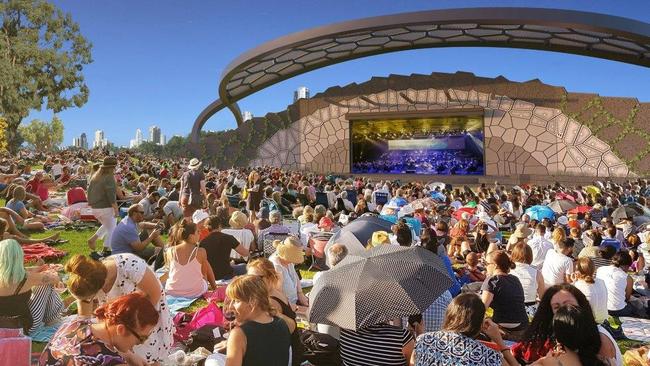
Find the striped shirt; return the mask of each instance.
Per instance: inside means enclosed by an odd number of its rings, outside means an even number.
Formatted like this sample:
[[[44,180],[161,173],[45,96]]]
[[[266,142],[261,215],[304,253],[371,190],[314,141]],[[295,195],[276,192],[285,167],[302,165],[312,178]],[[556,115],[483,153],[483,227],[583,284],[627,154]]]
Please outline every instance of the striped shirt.
[[[341,329],[340,348],[340,353],[344,366],[404,366],[408,364],[408,360],[403,356],[403,347],[414,339],[411,333],[407,330],[386,324],[377,324],[355,331]]]

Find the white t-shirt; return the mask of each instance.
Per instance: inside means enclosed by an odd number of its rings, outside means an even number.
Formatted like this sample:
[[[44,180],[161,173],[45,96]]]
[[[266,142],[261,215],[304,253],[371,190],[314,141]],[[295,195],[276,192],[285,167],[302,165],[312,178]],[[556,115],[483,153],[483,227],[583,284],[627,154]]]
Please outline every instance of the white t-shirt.
[[[537,282],[537,269],[525,263],[516,263],[516,268],[512,269],[510,273],[519,279],[523,288],[524,292],[525,302],[528,303],[536,301],[538,287]]]
[[[248,229],[224,229],[220,232],[233,236],[240,244],[242,244],[247,250],[250,249],[251,244],[254,240],[254,236],[252,232]],[[231,258],[244,258],[234,250],[231,250]]]
[[[62,174],[62,171],[63,167],[61,164],[57,163],[51,167],[52,175],[54,176],[58,176]]]
[[[533,258],[531,265],[536,268],[541,270],[548,251],[553,249],[553,244],[548,240],[536,234],[528,241],[528,245],[532,248]]]
[[[172,213],[174,217],[177,221],[178,220],[183,217],[183,211],[178,201],[169,201],[163,206],[163,211],[166,216]]]
[[[620,269],[612,265],[598,268],[596,272],[596,277],[604,281],[607,289],[607,309],[611,311],[617,311],[623,309],[626,305],[625,296],[625,292],[627,284],[627,273]]]
[[[574,283],[574,286],[580,290],[586,297],[591,305],[595,320],[599,324],[603,323],[608,318],[607,303],[608,297],[606,285],[603,280],[599,278],[595,278],[593,284],[588,283],[583,280],[580,280]]]
[[[542,276],[543,276],[546,288],[554,285],[566,283],[566,276],[573,274],[573,260],[569,257],[554,250],[549,250],[546,255],[542,269]]]

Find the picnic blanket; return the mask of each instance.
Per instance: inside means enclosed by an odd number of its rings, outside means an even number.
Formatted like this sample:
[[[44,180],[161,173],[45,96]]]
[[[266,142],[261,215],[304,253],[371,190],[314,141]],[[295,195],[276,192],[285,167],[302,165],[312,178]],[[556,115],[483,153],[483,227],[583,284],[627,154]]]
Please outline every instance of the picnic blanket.
[[[650,342],[650,320],[646,319],[627,317],[620,317],[624,333],[627,338],[643,342]]]
[[[194,298],[179,297],[167,295],[167,304],[172,316],[175,316],[180,310],[188,307],[192,305],[196,301],[202,297]]]
[[[24,245],[22,247],[24,254],[24,262],[31,262],[39,260],[37,259],[50,260],[63,258],[66,254],[66,252],[49,246],[43,243]]]

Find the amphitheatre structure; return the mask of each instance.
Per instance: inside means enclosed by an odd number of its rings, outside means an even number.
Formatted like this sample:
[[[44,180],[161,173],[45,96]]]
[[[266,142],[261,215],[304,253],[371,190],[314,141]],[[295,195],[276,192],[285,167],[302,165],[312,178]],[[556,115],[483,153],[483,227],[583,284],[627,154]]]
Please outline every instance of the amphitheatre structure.
[[[609,15],[552,9],[514,8],[475,8],[417,12],[362,19],[312,29],[275,39],[244,54],[231,63],[222,74],[219,86],[219,98],[203,110],[195,121],[191,135],[193,147],[223,165],[273,166],[341,174],[356,173],[361,166],[376,174],[401,173],[400,179],[415,174],[425,156],[466,156],[456,144],[478,156],[473,163],[451,169],[428,164],[429,171],[442,173],[457,181],[493,181],[496,177],[517,182],[554,180],[589,181],[599,177],[627,178],[650,175],[650,103],[627,97],[613,97],[571,92],[559,86],[547,85],[536,79],[524,82],[512,82],[503,77],[486,78],[467,73],[419,75],[376,77],[364,83],[332,87],[308,99],[300,99],[283,111],[244,122],[236,102],[264,88],[297,75],[337,63],[372,55],[419,48],[452,47],[511,47],[577,54],[650,67],[650,24]],[[225,108],[232,112],[238,125],[236,129],[215,134],[201,134],[201,128],[213,114]],[[407,132],[396,138],[388,129],[394,122],[407,127],[409,122],[446,126],[437,134],[422,137],[429,131]],[[357,160],[373,154],[377,160],[381,152],[381,160],[405,152],[411,162],[392,169]],[[353,131],[356,121],[383,122],[384,130],[370,140],[362,136],[365,130]],[[480,120],[474,132],[450,128],[471,118]]]

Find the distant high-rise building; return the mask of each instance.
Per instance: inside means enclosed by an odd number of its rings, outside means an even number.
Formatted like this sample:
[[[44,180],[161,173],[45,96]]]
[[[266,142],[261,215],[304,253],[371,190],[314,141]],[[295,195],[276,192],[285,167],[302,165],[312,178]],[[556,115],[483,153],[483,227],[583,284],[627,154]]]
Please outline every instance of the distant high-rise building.
[[[85,133],[82,133],[79,138],[79,148],[87,150],[88,148],[88,144],[87,137]]]
[[[160,144],[161,142],[161,130],[158,126],[154,125],[149,128],[149,142],[151,142],[155,144]]]
[[[143,141],[143,135],[141,129],[136,129],[136,132],[134,142],[135,147],[137,147],[141,145]]]
[[[93,148],[101,148],[107,145],[105,143],[106,141],[103,130],[96,130],[95,133],[95,137],[93,143]]]
[[[244,123],[246,121],[252,120],[253,116],[253,114],[249,111],[244,111],[242,114]]]
[[[72,147],[78,148],[79,146],[79,138],[75,137],[74,136],[72,143]]]
[[[307,99],[311,96],[309,94],[309,90],[307,87],[301,86],[295,91],[294,92],[294,104],[297,100],[302,99]]]
[[[166,145],[167,141],[166,135],[164,134],[162,134],[161,141],[161,145],[164,145],[162,146]]]

